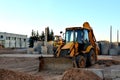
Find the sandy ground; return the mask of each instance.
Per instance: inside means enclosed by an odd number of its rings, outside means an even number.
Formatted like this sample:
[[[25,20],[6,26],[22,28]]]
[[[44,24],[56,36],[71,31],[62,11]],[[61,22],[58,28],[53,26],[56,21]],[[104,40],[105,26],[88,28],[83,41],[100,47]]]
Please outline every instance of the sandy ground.
[[[61,80],[63,76],[64,71],[58,71],[60,70],[56,71],[47,70],[49,71],[43,71],[39,72],[38,67],[39,69],[39,62],[38,58],[34,57],[21,57],[23,58],[19,57],[15,58],[16,57],[0,57],[0,69],[5,69],[14,71],[21,72],[27,74],[25,73],[36,76],[40,76],[43,77],[44,80]],[[107,69],[112,68],[120,68],[120,63],[119,61],[109,61],[101,60],[99,61],[94,65],[88,68],[93,68],[100,69],[109,68]],[[120,56],[116,56],[115,60],[116,59],[117,60],[117,58],[120,59]],[[17,50],[15,51],[17,51],[21,53],[21,51]],[[7,49],[6,54],[7,52],[7,51],[9,52]],[[0,53],[3,54],[1,51]],[[12,51],[11,52],[12,54]]]
[[[28,56],[27,51],[26,49],[0,49],[0,55],[7,54],[9,56],[10,53],[10,57],[0,57],[0,69],[5,69],[14,71],[23,72],[28,74],[37,76],[41,75],[44,79],[45,80],[60,80],[62,76],[62,73],[64,72],[58,71],[57,72],[55,71],[50,72],[52,71],[45,71],[39,72],[39,59],[36,57],[37,55],[27,57],[26,56]],[[22,55],[18,55],[21,54],[25,54],[27,55],[24,57],[18,57]],[[14,55],[16,56],[17,54],[17,58],[13,57],[11,57],[11,55],[12,53],[14,57]]]
[[[0,49],[0,54],[26,54],[27,53],[27,49],[9,49],[11,48],[6,49],[2,48],[4,49]]]
[[[45,80],[40,76],[36,76],[28,74],[27,74],[23,72],[14,71],[5,69],[0,69],[0,80]]]
[[[39,72],[38,70],[39,66],[39,62],[38,58],[10,58],[6,57],[8,58],[2,57],[4,58],[0,58],[0,68],[2,69],[6,69],[16,71],[27,73],[33,75],[38,75],[42,76],[45,80],[60,80],[61,77],[63,72],[54,71],[50,72],[52,71],[43,71]]]

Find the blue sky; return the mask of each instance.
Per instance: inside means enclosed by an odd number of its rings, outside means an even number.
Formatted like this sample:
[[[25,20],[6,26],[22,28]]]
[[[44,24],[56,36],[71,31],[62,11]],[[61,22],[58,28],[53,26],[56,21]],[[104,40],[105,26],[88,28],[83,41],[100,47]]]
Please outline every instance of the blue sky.
[[[66,27],[75,26],[82,26],[82,24],[86,21],[88,21],[93,29],[97,40],[109,40],[109,32],[111,24],[113,28],[113,41],[116,41],[117,39],[116,35],[117,33],[117,29],[120,30],[120,7],[120,0],[0,0],[0,31],[3,32],[15,33],[20,34],[24,34],[30,36],[31,34],[32,29],[34,29],[36,32],[38,29],[39,33],[40,33],[45,30],[43,29],[48,26],[51,30],[52,28],[55,33],[56,34],[60,34],[58,33],[62,30],[63,32]]]

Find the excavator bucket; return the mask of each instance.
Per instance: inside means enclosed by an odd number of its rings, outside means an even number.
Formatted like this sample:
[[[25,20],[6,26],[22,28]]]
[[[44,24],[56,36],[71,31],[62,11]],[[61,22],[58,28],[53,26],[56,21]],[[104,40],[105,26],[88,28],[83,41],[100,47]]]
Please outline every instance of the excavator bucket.
[[[61,71],[69,69],[73,67],[73,63],[72,59],[64,57],[56,57],[45,55],[47,56],[43,56],[39,57],[39,71],[46,70],[55,70],[53,71],[57,70]]]

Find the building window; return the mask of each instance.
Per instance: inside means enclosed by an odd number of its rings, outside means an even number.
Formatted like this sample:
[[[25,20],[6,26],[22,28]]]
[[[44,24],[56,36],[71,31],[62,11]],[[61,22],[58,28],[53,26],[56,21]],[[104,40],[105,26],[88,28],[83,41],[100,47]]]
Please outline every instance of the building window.
[[[3,35],[1,35],[0,38],[3,38]]]
[[[12,40],[15,40],[15,37],[12,37]]]
[[[14,37],[14,40],[16,40],[16,37]]]
[[[6,40],[10,40],[10,37],[6,37]]]
[[[24,39],[24,42],[26,42],[26,39]]]

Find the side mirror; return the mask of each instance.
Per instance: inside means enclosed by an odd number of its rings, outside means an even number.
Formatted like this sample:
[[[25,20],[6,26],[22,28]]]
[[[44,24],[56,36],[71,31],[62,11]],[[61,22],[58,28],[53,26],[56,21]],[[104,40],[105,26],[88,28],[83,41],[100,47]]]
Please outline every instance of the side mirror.
[[[64,32],[60,31],[60,35],[61,34]]]

